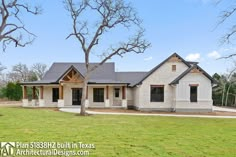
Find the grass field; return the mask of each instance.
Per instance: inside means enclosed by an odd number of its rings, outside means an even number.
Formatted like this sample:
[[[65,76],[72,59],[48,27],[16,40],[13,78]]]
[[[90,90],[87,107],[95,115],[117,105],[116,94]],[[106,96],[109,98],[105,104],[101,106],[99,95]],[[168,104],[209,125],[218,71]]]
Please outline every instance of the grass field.
[[[218,119],[196,118],[159,117],[145,116],[119,116],[97,115],[82,117],[69,113],[64,113],[56,111],[43,109],[4,108],[0,108],[0,137],[0,141],[13,141],[24,142],[43,141],[66,142],[74,142],[95,143],[96,149],[91,149],[90,156],[109,157],[115,156],[146,157],[158,156],[163,157],[224,157],[236,157],[236,119]]]

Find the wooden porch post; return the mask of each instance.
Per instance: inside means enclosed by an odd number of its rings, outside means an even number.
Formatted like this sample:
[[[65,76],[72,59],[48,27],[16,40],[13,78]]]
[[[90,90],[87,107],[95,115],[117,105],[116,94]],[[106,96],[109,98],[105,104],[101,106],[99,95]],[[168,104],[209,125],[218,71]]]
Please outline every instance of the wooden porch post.
[[[32,95],[32,99],[36,99],[36,87],[34,85],[32,91],[33,92]]]
[[[43,97],[44,91],[44,87],[42,86],[40,86],[40,99],[43,99],[44,95]]]
[[[24,86],[23,89],[23,99],[27,99],[28,98],[27,95],[27,86]]]
[[[61,84],[59,84],[59,99],[63,99],[63,85]]]
[[[109,86],[106,86],[106,99],[109,99]]]
[[[126,99],[126,87],[124,86],[122,86],[122,99]]]

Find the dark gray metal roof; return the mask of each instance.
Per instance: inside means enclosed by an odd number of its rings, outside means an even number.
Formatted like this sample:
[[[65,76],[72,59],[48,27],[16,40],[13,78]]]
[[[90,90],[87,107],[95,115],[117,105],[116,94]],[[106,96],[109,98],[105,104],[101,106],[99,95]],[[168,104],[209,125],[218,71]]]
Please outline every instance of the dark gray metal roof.
[[[186,62],[192,65],[198,64],[199,62],[188,61]]]
[[[131,87],[138,83],[148,72],[115,72],[115,67],[114,63],[104,63],[103,65],[99,67],[94,71],[92,73],[89,80],[89,84],[103,84],[107,83],[112,84],[129,84]],[[25,82],[21,84],[29,85],[54,84],[58,83],[61,78],[72,68],[76,70],[83,76],[86,72],[85,65],[84,63],[53,63],[52,65],[45,75],[42,80],[33,82]],[[93,63],[89,66],[94,66],[98,63]]]
[[[173,56],[176,56],[181,59],[181,61],[189,67],[186,71],[179,76],[173,81],[169,84],[176,84],[183,77],[193,68],[196,67],[201,69],[206,77],[213,81],[213,78],[209,75],[197,65],[197,62],[187,62],[176,53],[174,53],[169,57],[158,65],[148,72],[115,72],[115,64],[113,63],[104,63],[104,64],[100,66],[91,73],[89,81],[90,84],[107,84],[105,83],[114,84],[127,84],[131,87],[142,83],[143,79],[144,80],[161,66]],[[85,63],[53,63],[49,70],[46,73],[42,80],[33,82],[24,82],[20,84],[31,85],[52,84],[58,84],[61,78],[68,72],[73,68],[83,76],[85,75],[86,71]],[[90,67],[95,66],[99,63],[90,63]]]
[[[45,75],[42,80],[54,80],[55,82],[69,69],[70,69],[72,65],[75,68],[84,76],[84,75],[86,72],[86,68],[84,63],[53,63],[49,70],[48,71]],[[114,72],[115,67],[114,63],[105,63],[99,67],[91,73],[90,79],[108,79],[115,80],[115,70]],[[91,67],[97,65],[97,63],[90,63],[90,65]]]
[[[51,84],[55,84],[54,80],[40,80],[38,81],[26,82],[22,82],[19,84],[26,85],[40,85]]]
[[[138,83],[139,81],[145,77],[148,72],[116,72],[116,76],[117,80],[118,80],[122,82],[128,82],[131,87]]]
[[[61,77],[65,75],[71,68],[73,68],[77,71],[78,71],[83,77],[86,72],[86,68],[84,63],[53,63],[49,70],[47,71],[42,80],[33,82],[24,82],[20,84],[49,84],[58,83]],[[114,63],[104,63],[104,64],[100,66],[91,73],[89,82],[91,79],[92,81],[97,80],[94,82],[104,82],[104,80],[112,80],[113,82],[116,81],[115,67]],[[90,67],[95,66],[98,64],[96,63],[90,63]]]

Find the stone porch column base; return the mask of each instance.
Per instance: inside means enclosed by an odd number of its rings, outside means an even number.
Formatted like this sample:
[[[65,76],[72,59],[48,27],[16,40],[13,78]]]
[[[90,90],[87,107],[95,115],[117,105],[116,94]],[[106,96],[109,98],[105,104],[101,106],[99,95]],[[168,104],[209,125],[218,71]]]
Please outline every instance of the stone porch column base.
[[[85,101],[85,108],[88,108],[89,106],[89,100],[87,98]]]
[[[32,106],[36,106],[36,99],[32,99],[31,104]]]
[[[110,107],[110,104],[109,99],[106,99],[105,102],[105,107]]]
[[[64,107],[64,100],[62,99],[58,99],[58,107]]]
[[[127,108],[127,101],[128,100],[124,99],[122,101],[122,107]]]
[[[45,105],[45,100],[43,99],[39,99],[39,107],[44,107]]]
[[[29,102],[28,99],[22,99],[22,104],[23,102],[22,106],[25,107],[29,106]]]

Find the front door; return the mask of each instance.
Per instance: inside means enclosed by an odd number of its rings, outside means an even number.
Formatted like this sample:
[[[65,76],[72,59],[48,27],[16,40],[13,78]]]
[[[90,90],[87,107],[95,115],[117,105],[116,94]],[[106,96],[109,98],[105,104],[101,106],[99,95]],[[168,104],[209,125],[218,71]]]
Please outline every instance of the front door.
[[[122,104],[121,93],[120,90],[121,92],[120,88],[121,87],[114,87],[113,98],[113,106],[121,106]]]
[[[82,88],[72,88],[72,105],[81,105],[82,93]]]

